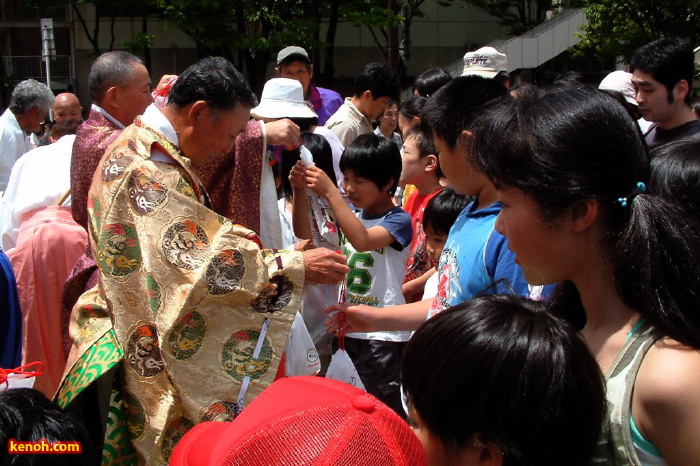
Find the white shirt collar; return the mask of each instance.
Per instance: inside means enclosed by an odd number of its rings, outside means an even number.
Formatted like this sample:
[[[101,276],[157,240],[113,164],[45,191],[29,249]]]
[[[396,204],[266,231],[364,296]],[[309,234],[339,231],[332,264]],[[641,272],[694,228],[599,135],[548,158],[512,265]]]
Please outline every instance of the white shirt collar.
[[[165,117],[159,108],[154,104],[150,104],[141,117],[141,121],[148,126],[164,135],[176,148],[179,144],[179,139],[177,134],[169,120]]]
[[[9,109],[8,107],[4,113],[3,113],[2,117],[6,119],[6,124],[8,128],[12,130],[16,133],[20,133],[27,137],[26,132],[21,128],[17,119],[13,112]]]
[[[116,125],[118,128],[123,129],[125,128],[125,125],[118,121],[105,110],[99,106],[93,103],[91,107],[91,109],[99,113],[100,113],[106,118]]]

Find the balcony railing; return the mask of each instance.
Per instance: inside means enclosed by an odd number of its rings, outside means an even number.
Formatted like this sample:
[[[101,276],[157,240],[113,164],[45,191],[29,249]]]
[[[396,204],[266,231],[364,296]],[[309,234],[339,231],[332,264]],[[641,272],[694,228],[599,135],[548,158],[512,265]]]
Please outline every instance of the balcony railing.
[[[41,6],[37,7],[30,5],[24,0],[2,0],[0,3],[0,20],[9,21],[27,21],[38,20],[42,18],[52,18],[56,21],[65,21],[68,17],[68,7],[53,7]]]
[[[2,56],[4,77],[12,76],[18,79],[22,80],[31,78],[42,82],[46,80],[46,67],[40,56]],[[70,55],[58,55],[55,59],[51,59],[50,66],[51,80],[72,80],[73,76]]]

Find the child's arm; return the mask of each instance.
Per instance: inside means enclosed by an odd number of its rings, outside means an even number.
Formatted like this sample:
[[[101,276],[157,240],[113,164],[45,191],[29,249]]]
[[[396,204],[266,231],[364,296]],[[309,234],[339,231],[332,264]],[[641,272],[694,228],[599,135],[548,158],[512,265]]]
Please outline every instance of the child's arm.
[[[347,303],[335,304],[324,311],[330,314],[329,318],[324,322],[327,328],[327,332],[339,336],[354,332],[395,331],[414,331],[427,319],[429,308],[433,301],[433,297],[425,300],[412,303],[380,308],[359,304],[351,304]]]
[[[306,178],[307,186],[319,195],[326,198],[335,216],[340,228],[347,239],[357,251],[369,251],[388,246],[396,240],[387,229],[381,226],[377,226],[366,229],[345,202],[337,188],[320,168],[313,166],[306,169]]]
[[[295,236],[301,239],[311,239],[312,235],[310,221],[307,204],[305,172],[306,166],[299,160],[292,169],[289,176],[290,183],[293,189],[292,214],[293,229]]]
[[[412,300],[415,295],[420,294],[422,295],[425,285],[427,281],[436,271],[434,266],[422,275],[414,279],[410,280],[402,285],[402,292],[406,300],[408,301]]]

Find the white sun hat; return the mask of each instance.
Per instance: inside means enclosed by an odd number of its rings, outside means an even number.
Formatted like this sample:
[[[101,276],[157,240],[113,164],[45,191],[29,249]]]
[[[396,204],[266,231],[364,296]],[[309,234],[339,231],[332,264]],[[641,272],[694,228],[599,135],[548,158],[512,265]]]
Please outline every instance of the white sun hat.
[[[302,84],[297,80],[286,78],[273,78],[265,83],[259,105],[251,110],[251,115],[256,118],[267,118],[271,119],[288,118],[317,118],[316,114],[304,100]]]

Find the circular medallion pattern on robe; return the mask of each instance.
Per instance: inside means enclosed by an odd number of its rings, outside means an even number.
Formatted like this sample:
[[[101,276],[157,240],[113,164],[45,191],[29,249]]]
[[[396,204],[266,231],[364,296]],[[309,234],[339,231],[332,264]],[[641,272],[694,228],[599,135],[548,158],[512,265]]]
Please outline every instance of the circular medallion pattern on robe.
[[[151,213],[167,199],[166,187],[153,179],[148,172],[140,168],[136,168],[131,173],[128,180],[128,193],[130,202],[134,210],[141,215],[146,215]]]
[[[104,226],[99,241],[99,245],[97,253],[97,261],[100,267],[100,272],[116,277],[123,277],[131,273],[139,268],[142,260],[138,237],[135,229],[133,225],[125,224],[109,224]]]
[[[210,242],[203,228],[196,223],[190,220],[183,220],[169,226],[164,235],[162,243],[166,259],[174,265],[180,268],[191,270],[201,267],[205,262],[209,253]]]
[[[77,326],[76,342],[82,342],[87,341],[93,337],[107,326],[111,326],[111,322],[109,318],[108,310],[101,307],[90,304],[79,306],[76,322]]]
[[[117,146],[113,148],[108,157],[105,157],[102,168],[102,179],[106,182],[110,182],[118,178],[123,174],[134,159],[132,154],[136,152],[136,146],[134,141],[129,139],[121,141]]]
[[[164,363],[161,352],[156,328],[152,325],[143,325],[136,328],[129,337],[127,344],[126,355],[130,366],[140,375],[144,377],[150,377],[156,375],[164,370]]]
[[[220,422],[229,422],[234,420],[240,412],[237,403],[232,401],[216,401],[208,406],[205,411],[200,420],[202,422],[207,422],[211,421]]]
[[[131,439],[136,440],[143,436],[145,430],[146,416],[142,405],[138,399],[134,395],[127,391],[123,391],[124,395],[123,401],[126,425]]]
[[[256,298],[251,302],[251,306],[258,312],[271,313],[280,311],[289,304],[293,296],[294,286],[290,279],[285,275],[280,274],[271,277],[265,287],[261,290]]]
[[[254,330],[241,330],[232,334],[231,336],[225,343],[222,350],[221,359],[225,372],[238,381],[242,381],[247,375],[251,379],[257,379],[263,376],[269,370],[274,353],[273,349],[268,339],[264,338],[261,350],[258,358],[253,358],[254,351],[261,333]]]
[[[206,272],[206,281],[209,292],[213,295],[221,295],[229,293],[235,290],[238,286],[245,272],[244,259],[242,253],[237,250],[223,250],[212,258]]]
[[[188,431],[194,427],[194,423],[185,417],[177,417],[167,424],[162,434],[161,447],[161,453],[165,462],[169,461],[171,455],[173,450],[176,445]]]
[[[167,347],[169,352],[178,360],[184,360],[191,357],[199,351],[203,343],[206,332],[206,322],[201,313],[194,311],[186,314],[176,321],[167,336]]]

